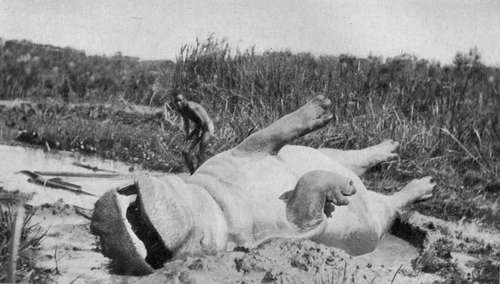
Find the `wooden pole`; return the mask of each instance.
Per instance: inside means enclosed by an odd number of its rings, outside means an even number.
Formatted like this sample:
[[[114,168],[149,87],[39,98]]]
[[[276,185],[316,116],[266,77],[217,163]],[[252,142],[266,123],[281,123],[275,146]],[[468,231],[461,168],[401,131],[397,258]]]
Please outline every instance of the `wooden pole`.
[[[12,233],[9,245],[9,258],[8,269],[7,282],[12,283],[16,282],[16,272],[18,255],[21,238],[25,214],[24,202],[20,201],[17,204],[16,211],[15,213],[11,231]]]

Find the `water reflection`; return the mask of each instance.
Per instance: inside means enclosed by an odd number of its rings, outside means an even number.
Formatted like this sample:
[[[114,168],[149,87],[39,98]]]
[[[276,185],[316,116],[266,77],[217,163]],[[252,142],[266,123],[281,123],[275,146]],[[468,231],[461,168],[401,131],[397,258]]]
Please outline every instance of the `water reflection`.
[[[92,171],[84,168],[73,165],[74,162],[91,165],[103,169],[114,171],[125,174],[119,177],[107,178],[69,177],[62,177],[64,181],[70,182],[81,186],[83,190],[99,196],[109,189],[125,185],[133,181],[133,177],[128,172],[130,165],[115,161],[101,159],[97,157],[82,156],[81,154],[68,152],[52,153],[46,153],[39,149],[35,149],[15,146],[0,145],[0,186],[7,190],[17,190],[27,193],[34,193],[33,199],[29,203],[35,206],[47,203],[53,203],[61,199],[66,203],[72,205],[76,205],[84,208],[91,209],[97,197],[75,193],[60,189],[45,187],[27,182],[28,177],[17,172],[22,170],[39,171],[49,171],[83,173],[93,173]]]

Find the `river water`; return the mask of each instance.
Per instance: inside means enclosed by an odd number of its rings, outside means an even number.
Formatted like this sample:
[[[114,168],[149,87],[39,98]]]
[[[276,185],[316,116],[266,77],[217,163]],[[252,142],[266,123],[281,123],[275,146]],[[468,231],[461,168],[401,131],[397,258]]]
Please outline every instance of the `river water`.
[[[74,205],[91,210],[97,198],[108,190],[117,187],[130,184],[133,180],[129,172],[129,165],[119,162],[81,155],[76,153],[66,152],[60,152],[56,154],[50,153],[46,153],[42,150],[15,146],[0,145],[0,187],[10,191],[18,190],[25,193],[34,193],[33,197],[29,204],[35,206],[55,203],[61,199],[67,204]],[[114,178],[63,177],[62,180],[82,186],[82,190],[94,194],[95,196],[80,194],[61,189],[46,187],[28,182],[28,176],[18,172],[22,170],[39,171],[70,172],[88,174],[93,172],[87,169],[73,165],[74,162],[91,165],[103,169],[125,174]]]

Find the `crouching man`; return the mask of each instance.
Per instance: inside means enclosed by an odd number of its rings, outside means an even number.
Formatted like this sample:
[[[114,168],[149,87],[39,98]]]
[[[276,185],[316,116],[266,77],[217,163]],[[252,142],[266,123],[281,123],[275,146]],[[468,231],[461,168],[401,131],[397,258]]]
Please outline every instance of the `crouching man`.
[[[192,141],[187,151],[183,151],[184,158],[191,173],[193,173],[207,158],[207,147],[214,136],[214,124],[204,107],[195,102],[189,101],[184,97],[182,93],[176,91],[173,93],[175,109],[181,115],[186,136],[186,141]],[[197,161],[196,166],[192,158],[192,154],[196,149],[198,147]],[[192,130],[190,129],[191,122],[193,126]]]

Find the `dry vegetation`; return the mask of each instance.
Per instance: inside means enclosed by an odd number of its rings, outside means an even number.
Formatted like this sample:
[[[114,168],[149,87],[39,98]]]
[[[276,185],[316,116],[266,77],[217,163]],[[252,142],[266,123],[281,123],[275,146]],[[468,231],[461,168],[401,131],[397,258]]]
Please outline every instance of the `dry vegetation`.
[[[33,44],[28,42],[4,41],[0,53],[0,100],[22,99],[36,103],[0,108],[0,134],[3,140],[11,141],[20,129],[38,133],[27,140],[53,148],[79,151],[141,164],[149,168],[175,172],[183,169],[180,153],[184,138],[175,119],[170,122],[163,121],[161,114],[124,112],[128,103],[161,107],[168,99],[168,90],[175,87],[187,90],[193,99],[204,104],[215,121],[218,138],[213,148],[214,153],[230,148],[254,131],[296,108],[316,93],[325,93],[333,102],[334,122],[325,129],[301,139],[300,144],[350,149],[361,148],[391,138],[401,143],[400,159],[382,164],[364,178],[371,189],[391,193],[412,178],[427,175],[435,176],[439,184],[433,199],[414,206],[419,212],[446,220],[465,220],[500,229],[500,181],[498,177],[500,152],[500,70],[482,64],[476,49],[457,54],[452,65],[444,66],[408,55],[384,59],[378,57],[356,58],[348,55],[315,57],[307,53],[296,54],[286,51],[257,54],[252,50],[234,51],[223,41],[211,38],[182,48],[176,62],[144,62],[118,54],[112,57],[86,56],[83,52]],[[500,261],[500,252],[495,251],[482,256],[487,261]]]
[[[26,280],[31,276],[39,273],[33,270],[33,258],[34,250],[39,246],[44,234],[38,224],[34,224],[31,220],[35,212],[32,208],[28,208],[28,213],[24,216],[18,249],[17,270],[14,276],[17,281]],[[13,237],[13,226],[16,210],[16,203],[20,200],[16,194],[6,193],[0,186],[0,282],[6,282],[8,279],[7,275],[9,262],[11,260],[9,256],[9,247]]]

